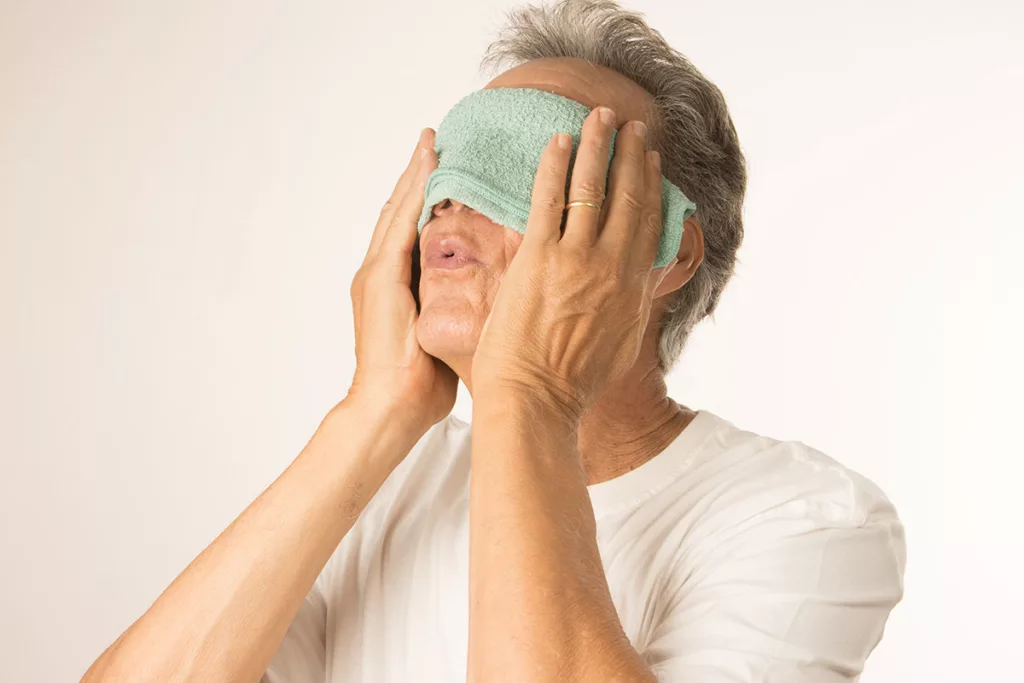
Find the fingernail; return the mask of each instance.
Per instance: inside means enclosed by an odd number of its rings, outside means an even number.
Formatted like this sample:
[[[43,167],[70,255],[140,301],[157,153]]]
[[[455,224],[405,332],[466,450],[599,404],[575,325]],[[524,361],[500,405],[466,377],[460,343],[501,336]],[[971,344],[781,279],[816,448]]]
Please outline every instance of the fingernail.
[[[646,124],[641,121],[637,120],[633,122],[633,132],[642,140],[645,138],[647,130]]]
[[[615,121],[615,114],[610,108],[602,106],[600,109],[600,117],[602,122],[607,125],[614,125]]]
[[[652,158],[653,163],[656,170],[660,172],[661,168],[660,156],[659,152],[655,150],[651,150]]]

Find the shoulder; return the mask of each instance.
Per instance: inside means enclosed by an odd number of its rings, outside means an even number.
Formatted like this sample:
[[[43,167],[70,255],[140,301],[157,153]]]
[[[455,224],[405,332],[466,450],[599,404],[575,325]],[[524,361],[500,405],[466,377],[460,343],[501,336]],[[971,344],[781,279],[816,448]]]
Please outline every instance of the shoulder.
[[[694,464],[694,475],[716,489],[708,501],[708,512],[718,513],[737,523],[759,516],[802,517],[830,525],[855,526],[884,521],[899,521],[895,507],[883,490],[868,477],[812,446],[797,440],[783,440],[741,429],[724,419],[709,413],[708,418],[714,425],[703,455]]]
[[[906,560],[905,530],[892,501],[874,481],[803,441],[775,439],[738,428],[717,416],[711,438],[694,464],[694,487],[701,492],[690,499],[685,517],[679,517],[672,544],[677,581],[685,584],[692,581],[714,585],[740,576],[771,585],[772,590],[789,590],[807,595],[820,591],[886,595],[893,605],[900,600]]]
[[[755,680],[842,679],[859,674],[868,655],[878,643],[890,611],[902,599],[905,552],[903,529],[892,502],[874,481],[803,441],[777,439],[737,428],[726,420],[708,415],[708,437],[694,455],[692,465],[676,495],[689,499],[676,517],[658,607],[644,651],[649,663],[666,681],[704,675],[707,680],[734,680],[739,666]]]
[[[890,605],[900,600],[906,560],[905,531],[893,503],[874,481],[803,441],[777,439],[741,429],[727,421],[709,414],[705,417],[708,435],[695,452],[686,474],[663,492],[657,512],[668,516],[662,551],[667,559],[665,578],[671,603],[693,590],[753,591],[763,595],[800,595],[825,601],[842,594],[854,602],[884,595]]]

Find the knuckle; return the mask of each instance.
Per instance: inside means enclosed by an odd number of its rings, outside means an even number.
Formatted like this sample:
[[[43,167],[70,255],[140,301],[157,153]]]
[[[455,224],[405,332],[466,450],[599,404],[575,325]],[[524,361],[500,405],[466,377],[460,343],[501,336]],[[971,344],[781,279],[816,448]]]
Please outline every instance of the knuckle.
[[[400,206],[390,218],[382,245],[384,249],[389,243],[394,241],[396,235],[400,234],[404,230],[404,226],[412,221],[411,214],[406,207]]]
[[[365,266],[357,270],[351,281],[349,289],[350,295],[354,298],[360,296],[364,286],[364,281],[366,277],[365,270]]]
[[[580,146],[586,155],[594,155],[607,154],[611,143],[610,134],[604,132],[604,124],[600,122],[599,117],[590,117],[585,121],[581,131]]]
[[[541,194],[535,202],[535,208],[540,210],[541,212],[554,214],[561,213],[564,207],[564,202],[559,196],[547,194]]]
[[[650,211],[645,214],[643,221],[643,227],[652,234],[660,235],[662,230],[662,225],[660,212]]]
[[[581,179],[574,189],[573,194],[573,200],[591,201],[601,201],[604,197],[604,189],[598,182],[588,179]]]
[[[568,258],[556,264],[555,267],[566,271],[573,282],[583,282],[593,278],[593,273],[600,270],[600,262],[595,263],[592,247],[582,244],[567,244],[563,249]]]
[[[394,212],[390,217],[388,224],[389,229],[394,227],[398,225],[402,222],[403,218],[403,207],[399,204]]]
[[[644,207],[644,200],[632,189],[624,189],[620,196],[620,200],[625,208],[631,211],[638,212]]]

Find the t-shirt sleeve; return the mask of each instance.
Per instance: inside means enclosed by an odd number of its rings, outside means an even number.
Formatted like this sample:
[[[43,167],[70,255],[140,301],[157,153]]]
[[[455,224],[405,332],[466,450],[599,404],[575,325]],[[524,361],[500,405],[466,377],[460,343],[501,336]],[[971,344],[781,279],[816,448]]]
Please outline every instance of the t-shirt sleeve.
[[[657,621],[643,656],[660,682],[687,683],[845,683],[858,680],[867,658],[881,638],[890,611],[902,599],[905,558],[904,530],[891,505],[885,499],[865,516],[851,518],[840,514],[811,514],[798,500],[756,516],[734,531],[672,581],[663,618]]]
[[[266,672],[260,679],[261,683],[326,683],[326,603],[324,595],[324,576],[323,572],[314,583],[299,609]]]

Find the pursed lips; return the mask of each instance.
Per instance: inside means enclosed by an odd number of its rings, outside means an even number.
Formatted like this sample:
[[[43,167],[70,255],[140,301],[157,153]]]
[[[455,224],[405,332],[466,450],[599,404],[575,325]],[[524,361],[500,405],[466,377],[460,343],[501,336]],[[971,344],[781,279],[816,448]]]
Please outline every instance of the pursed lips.
[[[422,269],[454,270],[473,263],[480,263],[473,248],[467,240],[453,233],[431,235],[422,247]]]

